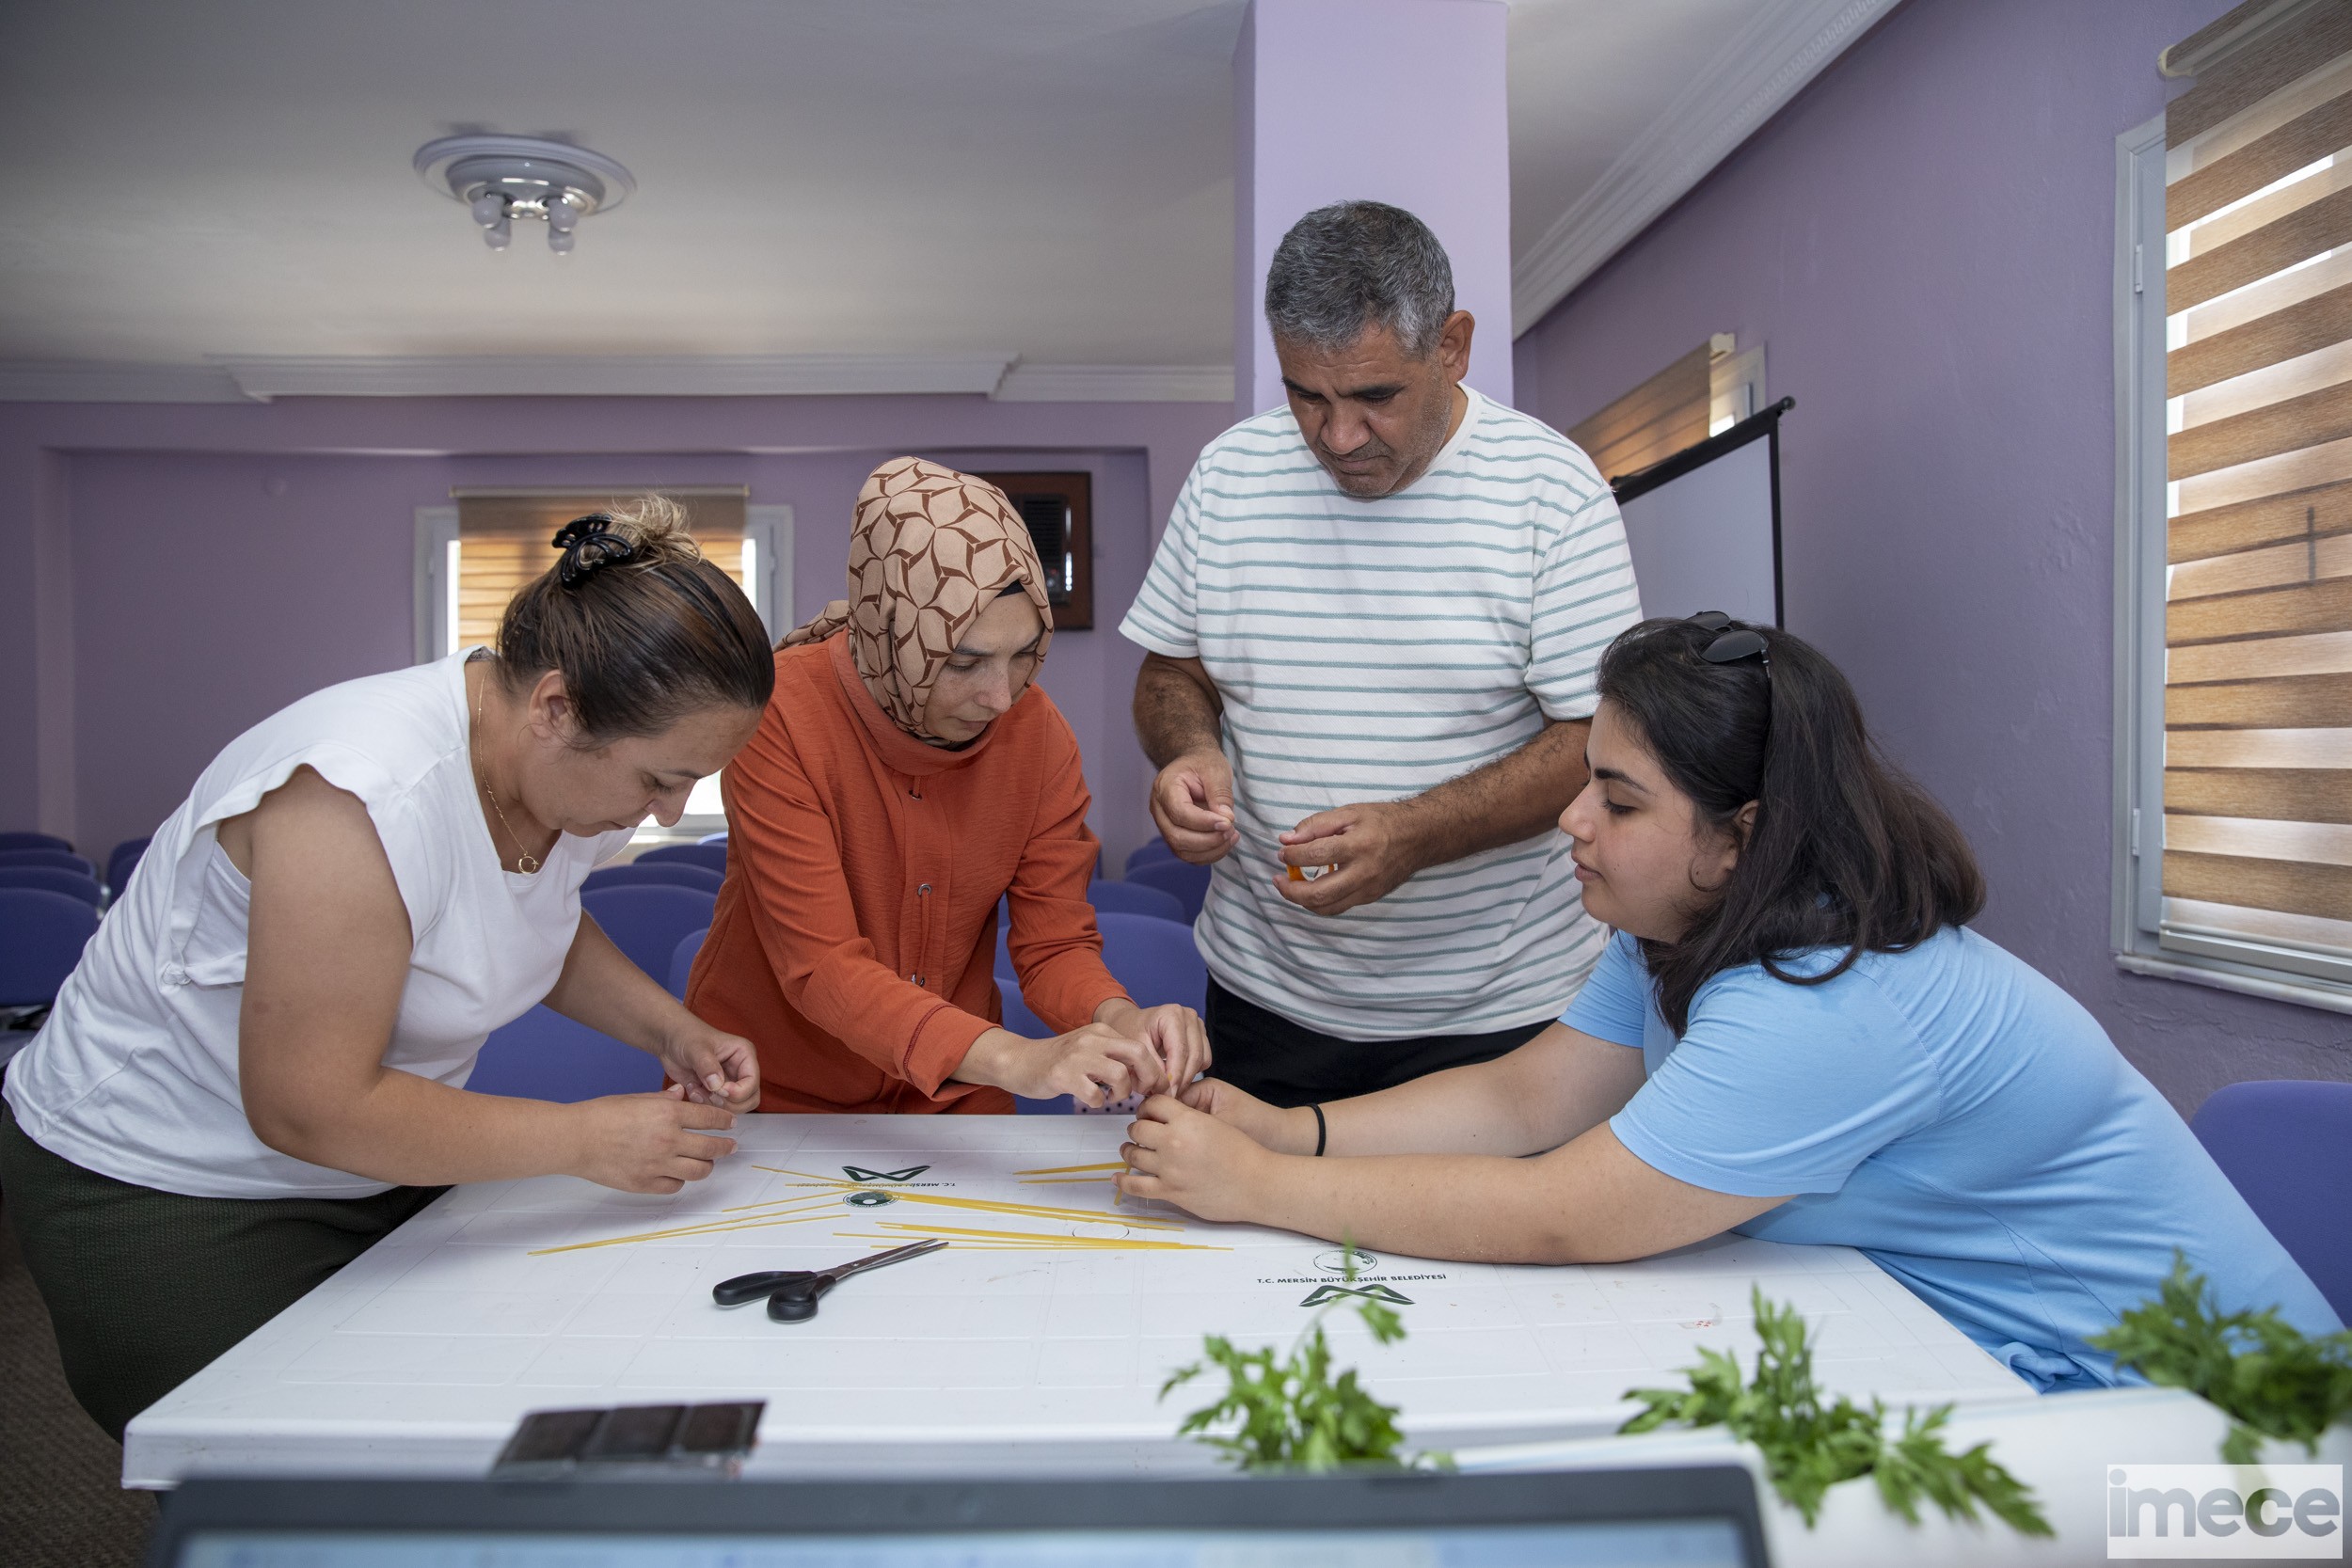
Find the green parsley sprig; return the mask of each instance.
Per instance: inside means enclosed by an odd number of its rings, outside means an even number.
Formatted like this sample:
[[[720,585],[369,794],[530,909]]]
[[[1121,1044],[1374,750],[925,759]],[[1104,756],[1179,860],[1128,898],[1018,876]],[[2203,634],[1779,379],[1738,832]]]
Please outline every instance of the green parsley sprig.
[[[1675,1423],[1696,1427],[1721,1425],[1760,1450],[1774,1489],[1813,1527],[1830,1486],[1866,1474],[1872,1477],[1884,1505],[1915,1526],[1923,1497],[1951,1517],[1975,1520],[1979,1504],[2022,1534],[2046,1536],[2054,1533],[2027,1488],[1990,1456],[1988,1443],[1954,1456],[1943,1443],[1951,1406],[1905,1411],[1900,1435],[1888,1439],[1884,1404],[1874,1398],[1866,1410],[1842,1395],[1826,1405],[1814,1378],[1811,1341],[1796,1307],[1777,1306],[1758,1290],[1751,1295],[1761,1345],[1753,1379],[1743,1381],[1736,1354],[1701,1348],[1701,1365],[1686,1370],[1688,1388],[1632,1389],[1626,1395],[1646,1406],[1619,1429],[1629,1435]]]
[[[2088,1341],[2160,1386],[2186,1388],[2224,1412],[2233,1423],[2219,1450],[2227,1464],[2254,1464],[2262,1437],[2298,1441],[2315,1454],[2319,1437],[2332,1423],[2352,1423],[2352,1330],[2313,1338],[2282,1321],[2276,1308],[2223,1313],[2205,1277],[2191,1272],[2185,1256],[2176,1252],[2174,1266],[2155,1300],[2123,1312],[2116,1328]]]
[[[1343,1300],[1357,1311],[1377,1343],[1387,1345],[1406,1338],[1402,1319],[1391,1307],[1367,1296],[1334,1297],[1314,1313],[1287,1355],[1279,1359],[1273,1347],[1243,1352],[1223,1336],[1204,1336],[1204,1359],[1178,1370],[1164,1383],[1159,1398],[1215,1366],[1227,1373],[1228,1387],[1217,1401],[1187,1415],[1177,1431],[1216,1449],[1245,1471],[1265,1469],[1320,1472],[1342,1468],[1452,1468],[1449,1456],[1425,1452],[1404,1459],[1397,1407],[1382,1403],[1362,1387],[1353,1368],[1334,1377],[1322,1319]],[[1348,1245],[1343,1276],[1351,1283],[1357,1278],[1357,1253]],[[1239,1426],[1224,1433],[1211,1430],[1234,1419]]]

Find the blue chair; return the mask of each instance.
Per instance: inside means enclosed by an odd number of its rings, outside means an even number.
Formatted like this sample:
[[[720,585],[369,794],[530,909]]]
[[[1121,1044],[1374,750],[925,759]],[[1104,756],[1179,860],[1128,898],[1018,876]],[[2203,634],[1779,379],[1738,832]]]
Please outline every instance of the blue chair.
[[[1205,1006],[1207,971],[1189,926],[1150,916],[1107,912],[1098,915],[1105,966],[1139,1006],[1179,1004],[1199,1010]]]
[[[1212,875],[1211,867],[1189,864],[1172,858],[1164,862],[1148,863],[1131,869],[1127,879],[1130,883],[1152,888],[1174,896],[1184,909],[1184,918],[1188,922],[1197,920],[1209,887]]]
[[[710,926],[715,906],[715,895],[699,890],[665,885],[640,884],[604,887],[581,892],[581,906],[621,951],[656,981],[666,981],[676,947],[688,933]]]
[[[997,907],[997,944],[993,971],[995,978],[1001,983],[1017,983],[1019,977],[1009,952],[1009,942],[1010,922],[1008,900],[1001,898]],[[1090,890],[1121,885],[1098,880],[1090,884]]]
[[[1123,871],[1129,878],[1141,865],[1169,862],[1176,862],[1178,858],[1162,839],[1153,838],[1130,853],[1124,863]]]
[[[705,835],[696,842],[702,845],[723,845],[728,841],[728,831],[723,830],[716,832]]]
[[[723,877],[727,867],[726,847],[723,842],[716,845],[703,843],[665,846],[643,852],[632,863],[639,864],[678,863],[701,866]]]
[[[582,891],[623,885],[656,885],[681,886],[716,895],[724,881],[723,877],[701,866],[674,861],[649,864],[640,862],[602,867],[591,873],[582,882]]]
[[[0,866],[14,867],[44,866],[75,872],[95,879],[98,870],[90,862],[70,851],[52,848],[0,849]]]
[[[96,908],[81,899],[46,889],[0,887],[0,1006],[26,1006],[53,1003],[59,988],[75,966],[100,921]]]
[[[678,944],[674,953],[668,974],[668,988],[674,996],[683,1001],[692,965],[709,931],[707,927],[689,933]]]
[[[1002,1004],[1002,1026],[1013,1034],[1035,1039],[1052,1038],[1058,1033],[1040,1020],[1028,1006],[1017,982],[999,981],[998,989]]]
[[[0,865],[0,887],[41,888],[83,900],[94,908],[102,907],[104,900],[103,891],[95,879],[76,872],[54,867]]]
[[[120,898],[131,876],[142,859],[152,839],[150,835],[126,840],[116,846],[109,854],[105,868],[104,882],[112,896]]]
[[[540,1006],[488,1036],[466,1086],[477,1092],[568,1103],[607,1095],[653,1092],[661,1088],[665,1075],[659,1059]]]
[[[1051,1038],[1056,1033],[1038,1019],[1027,1006],[1016,982],[999,977],[998,988],[1002,1003],[1002,1026],[1011,1033],[1032,1038]],[[1069,1095],[1041,1099],[1032,1099],[1015,1094],[1016,1115],[1069,1115],[1074,1110],[1074,1100]]]
[[[71,852],[73,847],[71,841],[57,836],[36,832],[10,831],[0,832],[0,851],[39,848],[57,849]]]
[[[2194,1133],[2266,1227],[2307,1274],[2341,1317],[2352,1322],[2352,1083],[2293,1080],[2241,1082],[2219,1089],[2204,1101],[2190,1123]]]
[[[1138,883],[1097,879],[1089,884],[1088,895],[1089,902],[1098,912],[1119,912],[1147,915],[1179,923],[1185,922],[1184,909],[1178,899],[1161,890]]]

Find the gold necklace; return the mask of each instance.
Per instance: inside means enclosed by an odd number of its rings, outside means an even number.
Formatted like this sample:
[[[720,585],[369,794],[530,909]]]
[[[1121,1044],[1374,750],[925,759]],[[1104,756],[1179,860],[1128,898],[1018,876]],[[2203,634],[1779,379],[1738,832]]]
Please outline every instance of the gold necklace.
[[[478,782],[517,851],[516,870],[525,875],[535,874],[544,863],[542,860],[530,854],[523,847],[519,836],[512,827],[488,782],[486,768],[480,763],[477,750],[477,772]],[[485,670],[478,691],[475,714],[475,735],[471,737],[478,749],[479,735],[483,726],[484,707],[490,673]]]

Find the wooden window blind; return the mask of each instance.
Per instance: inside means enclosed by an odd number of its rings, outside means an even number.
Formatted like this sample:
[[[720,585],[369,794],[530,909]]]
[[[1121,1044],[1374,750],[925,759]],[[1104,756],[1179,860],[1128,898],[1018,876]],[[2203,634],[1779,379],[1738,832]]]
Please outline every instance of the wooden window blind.
[[[2352,978],[2352,6],[2255,0],[2167,52],[2167,70],[2195,69],[2197,85],[2168,106],[2166,120],[2166,569],[2161,934],[2166,945],[2232,957],[2260,950],[2273,966],[2332,979]]]
[[[1653,465],[1708,438],[1719,401],[1716,371],[1735,348],[1732,334],[1717,334],[1658,373],[1565,433],[1590,456],[1601,476],[1612,483]]]
[[[495,643],[498,624],[513,595],[558,560],[549,540],[565,523],[584,514],[615,508],[647,490],[460,489],[452,492],[459,512],[452,624],[455,647]],[[692,534],[705,556],[741,585],[746,582],[745,536],[747,492],[746,487],[662,487],[655,491],[686,510]]]

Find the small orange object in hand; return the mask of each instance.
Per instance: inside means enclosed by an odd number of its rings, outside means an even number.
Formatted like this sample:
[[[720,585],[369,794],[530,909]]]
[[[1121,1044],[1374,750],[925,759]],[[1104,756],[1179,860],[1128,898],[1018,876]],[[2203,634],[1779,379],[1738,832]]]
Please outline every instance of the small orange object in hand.
[[[1287,867],[1289,880],[1295,881],[1311,881],[1327,872],[1337,869],[1336,864],[1304,867],[1294,864]]]

